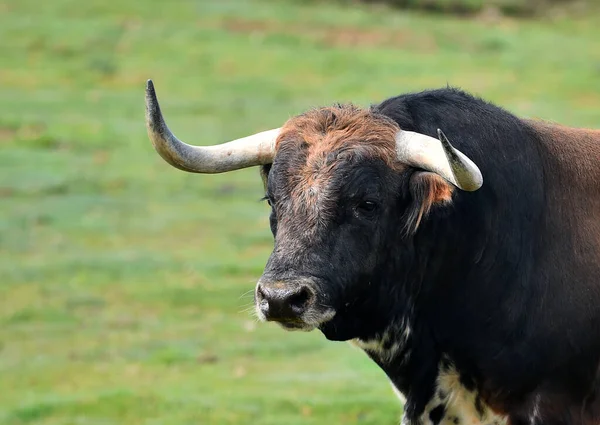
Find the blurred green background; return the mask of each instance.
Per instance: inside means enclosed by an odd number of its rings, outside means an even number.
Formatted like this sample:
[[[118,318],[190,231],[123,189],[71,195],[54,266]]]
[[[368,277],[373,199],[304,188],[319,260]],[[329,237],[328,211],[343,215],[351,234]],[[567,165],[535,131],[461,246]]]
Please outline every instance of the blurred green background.
[[[396,94],[449,84],[459,86],[527,117],[540,117],[574,126],[600,126],[600,44],[598,10],[591,6],[544,9],[534,16],[507,17],[501,8],[478,8],[469,13],[433,8],[435,13],[358,2],[249,0],[143,1],[2,0],[0,10],[0,425],[227,424],[395,424],[402,410],[382,372],[359,351],[344,343],[327,342],[321,334],[286,333],[272,324],[257,324],[249,313],[253,288],[272,246],[260,179],[256,168],[213,177],[187,174],[169,167],[154,153],[143,126],[145,79],[153,78],[169,125],[184,140],[198,144],[216,143],[280,125],[289,117],[314,106],[350,101],[365,106]]]

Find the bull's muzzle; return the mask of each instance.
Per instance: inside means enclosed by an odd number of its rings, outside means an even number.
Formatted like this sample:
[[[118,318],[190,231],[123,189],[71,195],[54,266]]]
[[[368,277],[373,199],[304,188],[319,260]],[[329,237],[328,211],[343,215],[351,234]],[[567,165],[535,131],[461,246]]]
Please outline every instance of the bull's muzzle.
[[[315,292],[306,283],[269,282],[271,283],[261,282],[257,285],[256,294],[256,300],[257,306],[267,321],[275,321],[288,324],[300,324],[302,316],[306,313],[315,302]]]
[[[257,285],[255,293],[255,301],[257,313],[261,320],[278,322],[284,328],[290,330],[311,330],[332,318],[335,314],[332,309],[323,308],[317,301],[318,296],[314,285],[309,279],[287,280],[267,280],[263,277]]]

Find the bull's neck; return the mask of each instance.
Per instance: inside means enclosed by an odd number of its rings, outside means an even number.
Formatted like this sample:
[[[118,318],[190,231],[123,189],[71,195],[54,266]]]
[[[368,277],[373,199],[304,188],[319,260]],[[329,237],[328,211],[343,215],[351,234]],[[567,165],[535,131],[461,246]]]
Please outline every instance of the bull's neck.
[[[356,339],[351,342],[363,349],[370,358],[377,363],[386,374],[395,388],[406,400],[404,409],[409,416],[422,411],[433,393],[435,385],[437,366],[441,357],[433,343],[428,331],[419,323],[414,315],[408,313],[393,320],[387,328],[370,339]]]

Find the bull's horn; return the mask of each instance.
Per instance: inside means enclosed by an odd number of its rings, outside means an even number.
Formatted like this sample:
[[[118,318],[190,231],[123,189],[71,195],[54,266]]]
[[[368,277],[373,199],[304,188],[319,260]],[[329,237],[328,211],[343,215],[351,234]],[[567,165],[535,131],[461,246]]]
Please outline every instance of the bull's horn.
[[[272,163],[275,151],[275,142],[280,130],[279,128],[266,131],[218,145],[210,146],[191,146],[177,139],[167,126],[163,118],[152,81],[148,79],[146,87],[146,124],[148,135],[159,155],[167,162],[173,166],[185,171],[197,173],[220,173],[248,167]]]
[[[414,167],[421,168],[436,173],[463,191],[475,191],[483,185],[483,177],[477,165],[461,152],[452,146],[443,132],[438,128],[439,140],[424,134],[400,130],[396,136],[396,149],[399,161]]]

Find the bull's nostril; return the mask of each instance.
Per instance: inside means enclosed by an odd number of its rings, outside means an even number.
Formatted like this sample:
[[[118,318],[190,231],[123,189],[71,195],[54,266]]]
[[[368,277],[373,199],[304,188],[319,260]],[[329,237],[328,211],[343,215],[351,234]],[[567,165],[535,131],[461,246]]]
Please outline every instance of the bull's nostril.
[[[257,298],[260,300],[264,300],[265,299],[265,295],[261,286],[259,284],[256,291]]]
[[[293,310],[303,310],[309,300],[311,295],[309,291],[306,287],[302,287],[298,293],[292,295],[289,299],[289,303]]]

